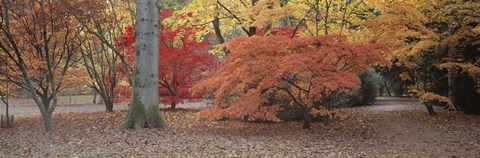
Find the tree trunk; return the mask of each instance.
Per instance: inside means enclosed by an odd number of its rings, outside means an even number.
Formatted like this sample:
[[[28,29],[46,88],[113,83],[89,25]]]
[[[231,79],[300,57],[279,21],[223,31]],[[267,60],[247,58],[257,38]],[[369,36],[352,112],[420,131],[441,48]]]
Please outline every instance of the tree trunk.
[[[212,22],[214,29],[215,34],[217,39],[220,44],[226,43],[225,42],[225,41],[222,35],[220,27],[220,22],[218,17],[214,17],[214,20]]]
[[[93,99],[92,103],[95,104],[96,104],[97,96],[97,90],[96,92],[95,88],[92,88]]]
[[[393,96],[392,95],[386,82],[385,80],[383,83],[386,91],[389,97]]]
[[[176,103],[175,102],[171,102],[171,109],[176,109]]]
[[[144,128],[166,128],[167,126],[165,121],[160,113],[158,101],[158,66],[159,44],[159,11],[157,5],[156,0],[136,0],[136,30],[135,53],[132,94],[130,100],[130,107],[126,118],[122,123],[121,128],[131,128],[135,129]]]
[[[214,20],[212,22],[215,34],[217,39],[220,44],[221,44],[225,43],[224,36],[223,38],[222,33],[220,27],[220,22],[218,17],[214,17]],[[226,49],[224,49],[225,53],[225,56],[228,56],[230,53],[230,51]]]
[[[113,101],[105,99],[103,99],[103,101],[105,104],[106,112],[113,112],[113,108],[114,106]]]
[[[46,107],[44,108],[48,110],[50,107],[50,103],[51,99],[49,99],[48,94],[44,94],[46,95],[40,95],[40,98],[43,104],[43,106]]]
[[[458,106],[457,106],[455,98],[455,87],[456,89],[455,80],[455,73],[450,71],[454,71],[455,70],[450,70],[447,75],[448,79],[448,97],[454,105],[456,109],[456,110],[461,111],[460,107]]]
[[[432,116],[436,115],[436,113],[433,108],[434,107],[430,105],[426,105],[426,107],[429,113],[429,115],[433,115]]]
[[[0,96],[2,97],[2,101],[3,101],[6,107],[6,112],[5,110],[6,115],[6,119],[7,123],[6,127],[9,128],[13,126],[13,125],[10,124],[9,113],[9,105],[10,89],[9,84],[10,84],[8,80],[7,79],[6,86],[6,92],[4,96]],[[5,73],[8,78],[9,74],[9,71],[8,64],[9,63],[5,64],[6,72],[7,73]],[[3,124],[3,119],[2,121],[2,126]]]
[[[250,37],[256,35],[256,32],[257,28],[252,26],[253,27],[249,27],[248,32],[248,36]]]
[[[306,129],[310,129],[311,125],[311,118],[307,108],[306,107],[302,107],[303,115],[303,127],[301,128]]]
[[[43,117],[45,128],[46,131],[48,132],[53,131],[53,127],[52,116],[49,114],[44,114]]]
[[[6,123],[7,121],[6,127],[8,128],[12,127],[10,123],[9,112],[9,106],[7,102],[6,107]]]

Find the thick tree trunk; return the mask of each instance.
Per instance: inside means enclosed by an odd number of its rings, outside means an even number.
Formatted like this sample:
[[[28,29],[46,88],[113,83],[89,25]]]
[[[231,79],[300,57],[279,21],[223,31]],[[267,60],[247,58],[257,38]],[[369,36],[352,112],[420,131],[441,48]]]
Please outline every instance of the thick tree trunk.
[[[165,121],[160,113],[158,101],[158,66],[159,44],[159,11],[156,4],[157,0],[136,0],[136,39],[135,44],[136,48],[135,53],[132,94],[130,100],[130,107],[126,118],[120,128],[132,128],[136,129],[141,128],[166,128],[167,126]]]
[[[49,99],[48,95],[41,95],[40,98],[43,104],[44,107],[46,107],[44,108],[48,110],[50,108],[50,104],[51,100]]]
[[[43,114],[43,117],[45,129],[47,132],[53,131],[53,127],[52,116],[49,114]]]

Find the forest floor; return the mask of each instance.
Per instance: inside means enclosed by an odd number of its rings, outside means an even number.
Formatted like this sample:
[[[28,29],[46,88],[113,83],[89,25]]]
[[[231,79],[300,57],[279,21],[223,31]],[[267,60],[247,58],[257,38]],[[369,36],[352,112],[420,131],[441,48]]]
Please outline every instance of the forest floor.
[[[119,130],[119,125],[126,114],[126,110],[119,110],[110,113],[104,112],[90,112],[90,110],[79,110],[83,105],[72,110],[80,112],[59,112],[54,114],[53,118],[55,131],[51,133],[44,132],[41,116],[36,113],[18,112],[15,118],[15,127],[8,129],[0,129],[0,157],[480,157],[480,116],[466,115],[437,109],[439,116],[428,116],[425,108],[412,99],[398,98],[380,98],[375,105],[343,109],[341,110],[347,117],[329,122],[315,122],[310,130],[302,130],[300,122],[268,123],[251,123],[236,121],[225,121],[215,122],[197,119],[195,115],[196,110],[186,110],[166,111],[162,112],[171,126],[167,129]]]

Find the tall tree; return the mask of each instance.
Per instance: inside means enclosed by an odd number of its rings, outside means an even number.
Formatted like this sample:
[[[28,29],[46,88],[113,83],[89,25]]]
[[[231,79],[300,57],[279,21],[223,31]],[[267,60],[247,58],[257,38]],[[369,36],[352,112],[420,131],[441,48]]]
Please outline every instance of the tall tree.
[[[74,65],[77,57],[79,32],[76,30],[77,23],[71,20],[73,16],[69,10],[64,7],[62,1],[57,0],[21,1],[15,1],[5,0],[1,2],[1,8],[0,43],[1,53],[5,53],[9,60],[12,73],[8,80],[29,91],[31,96],[37,105],[43,117],[46,131],[53,131],[52,115],[57,104],[57,94],[61,89],[71,85],[70,81],[74,81],[72,77],[66,77],[66,75],[71,74],[75,69]]]
[[[480,114],[480,99],[474,99],[480,96],[480,9],[480,1],[471,0],[459,1],[449,0],[441,3],[431,8],[427,15],[433,19],[430,25],[440,36],[440,43],[435,50],[440,54],[438,68],[448,70],[447,76],[448,91],[447,96],[455,106],[459,110],[469,113]]]
[[[160,27],[159,20],[159,7],[157,4],[157,0],[136,0],[136,25],[135,56],[133,76],[133,88],[130,101],[130,106],[128,114],[121,126],[121,128],[166,128],[167,124],[161,115],[158,105],[158,68],[159,46],[159,31]]]
[[[199,98],[192,95],[189,92],[190,87],[199,79],[202,72],[211,68],[216,65],[216,60],[213,56],[208,54],[208,49],[210,45],[209,41],[200,38],[196,36],[196,33],[203,31],[206,27],[190,27],[186,26],[182,27],[176,27],[176,29],[172,29],[172,27],[162,23],[161,26],[159,46],[160,48],[159,73],[159,92],[160,102],[166,104],[170,104],[173,110],[177,104],[186,101],[193,101]],[[119,43],[120,47],[127,50],[127,63],[133,64],[134,58],[134,47],[135,37],[133,31],[133,27],[127,27],[125,32],[124,43]],[[127,101],[130,92],[130,88],[120,84],[116,92],[117,101],[122,101],[125,100],[119,97],[124,97]],[[160,11],[161,19],[167,18],[172,16],[173,11]]]
[[[65,1],[68,7],[76,13],[75,18],[81,25],[81,30],[86,33],[81,36],[87,41],[82,44],[82,53],[83,63],[88,73],[89,80],[88,84],[93,90],[94,96],[98,93],[101,97],[107,111],[113,111],[115,89],[119,81],[120,75],[119,71],[123,73],[128,84],[131,85],[131,73],[124,73],[133,71],[132,68],[126,61],[125,56],[126,50],[118,46],[125,42],[123,29],[128,25],[133,25],[134,17],[134,4],[129,0],[125,1],[113,0],[80,0],[81,5],[77,5],[69,1]]]

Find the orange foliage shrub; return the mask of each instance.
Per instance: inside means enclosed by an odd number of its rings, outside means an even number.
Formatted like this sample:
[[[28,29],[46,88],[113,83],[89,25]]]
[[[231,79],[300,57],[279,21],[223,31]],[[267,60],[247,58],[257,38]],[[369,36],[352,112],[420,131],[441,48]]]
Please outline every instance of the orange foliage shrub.
[[[302,109],[305,121],[310,121],[309,111],[318,103],[322,104],[321,99],[335,92],[347,92],[360,86],[360,80],[355,74],[369,69],[370,65],[381,65],[389,63],[384,58],[391,52],[385,45],[372,43],[365,44],[348,42],[346,36],[334,35],[311,37],[290,38],[280,35],[267,36],[237,37],[226,46],[231,52],[222,66],[212,77],[202,80],[192,88],[194,93],[206,95],[213,95],[215,99],[213,109],[207,109],[199,113],[200,117],[211,119],[232,118],[241,118],[249,120],[280,121],[276,114],[283,105],[276,105],[266,104],[269,97],[285,99],[290,101],[291,106],[298,106]]]

